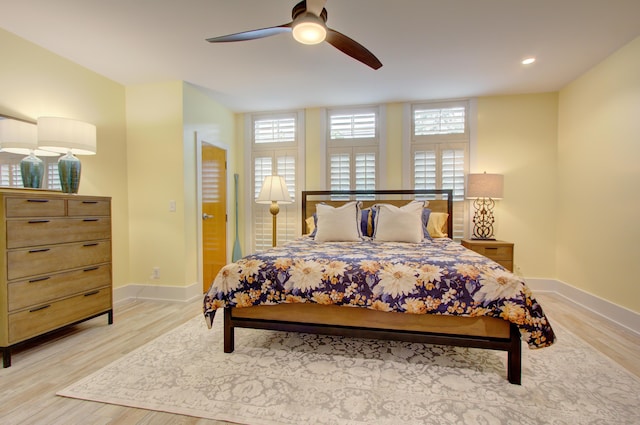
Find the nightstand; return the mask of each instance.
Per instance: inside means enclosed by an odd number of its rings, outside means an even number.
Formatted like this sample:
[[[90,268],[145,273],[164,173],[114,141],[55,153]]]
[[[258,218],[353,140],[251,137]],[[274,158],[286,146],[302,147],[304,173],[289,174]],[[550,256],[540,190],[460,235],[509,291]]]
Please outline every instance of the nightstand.
[[[513,258],[514,244],[509,242],[493,240],[462,239],[461,245],[493,260],[501,265],[510,271],[513,271]]]

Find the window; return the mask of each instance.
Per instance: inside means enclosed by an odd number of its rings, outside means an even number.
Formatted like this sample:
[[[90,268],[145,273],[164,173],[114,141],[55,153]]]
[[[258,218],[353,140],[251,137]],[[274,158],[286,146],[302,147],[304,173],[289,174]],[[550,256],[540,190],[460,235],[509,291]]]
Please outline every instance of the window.
[[[334,109],[327,111],[328,123],[328,142],[327,146],[328,168],[328,185],[331,190],[375,190],[379,176],[378,156],[380,141],[379,132],[379,107],[368,108]]]
[[[253,232],[254,238],[252,242],[254,252],[262,251],[272,247],[272,217],[268,205],[258,204],[255,201],[259,194],[266,176],[273,175],[284,176],[293,204],[279,205],[280,210],[277,216],[277,243],[280,244],[288,240],[294,239],[299,233],[299,210],[296,193],[299,189],[299,178],[302,174],[299,164],[303,162],[301,158],[300,127],[299,123],[300,113],[283,113],[285,114],[250,115],[251,128],[252,176],[251,185],[252,193],[251,204]]]
[[[20,170],[20,162],[25,155],[4,152],[0,152],[0,186],[23,188],[22,178]],[[57,161],[58,157],[40,157],[44,162],[45,166],[45,170],[42,184],[42,188],[53,190],[61,190],[58,172]]]
[[[459,241],[464,237],[465,221],[464,201],[465,197],[465,176],[468,172],[469,143],[468,116],[468,101],[418,104],[411,106],[411,162],[413,181],[413,188],[418,189],[453,189],[453,211],[454,217],[452,238]]]

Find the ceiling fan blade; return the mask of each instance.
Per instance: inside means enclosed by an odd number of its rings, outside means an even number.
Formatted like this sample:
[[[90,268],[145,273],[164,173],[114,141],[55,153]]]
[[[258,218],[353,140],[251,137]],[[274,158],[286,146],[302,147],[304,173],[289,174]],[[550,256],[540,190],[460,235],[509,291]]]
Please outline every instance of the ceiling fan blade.
[[[383,66],[382,64],[375,55],[374,55],[366,48],[354,40],[341,33],[327,27],[326,41],[339,50],[355,59],[376,70]]]
[[[326,0],[306,0],[306,10],[316,16],[320,16],[324,7],[326,3]]]
[[[213,43],[222,42],[230,42],[250,40],[263,38],[287,32],[291,32],[292,28],[291,29],[292,22],[278,26],[253,30],[216,37],[206,39],[206,41]]]

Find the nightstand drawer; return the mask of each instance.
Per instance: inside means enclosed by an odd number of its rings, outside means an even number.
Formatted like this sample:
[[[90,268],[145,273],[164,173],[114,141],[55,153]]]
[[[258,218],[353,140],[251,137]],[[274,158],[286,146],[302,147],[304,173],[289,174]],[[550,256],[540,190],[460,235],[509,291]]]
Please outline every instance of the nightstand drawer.
[[[462,239],[461,245],[498,263],[508,270],[513,272],[513,265],[514,244],[509,242],[494,240]]]
[[[511,261],[513,257],[513,246],[474,246],[470,248],[478,253],[494,260],[507,260]]]
[[[6,222],[7,232],[7,249],[24,247],[91,240],[108,239],[111,235],[111,225],[110,218],[101,217],[103,218],[70,218],[48,219],[12,220]]]

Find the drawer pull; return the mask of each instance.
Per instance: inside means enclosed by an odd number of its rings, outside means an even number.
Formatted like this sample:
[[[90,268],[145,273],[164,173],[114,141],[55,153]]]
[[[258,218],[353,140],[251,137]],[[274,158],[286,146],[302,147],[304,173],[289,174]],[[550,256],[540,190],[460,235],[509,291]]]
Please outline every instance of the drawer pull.
[[[82,245],[85,247],[90,247],[100,245],[97,243],[88,243],[86,244]]]
[[[45,199],[28,199],[27,202],[42,203],[46,203],[50,201],[46,199]]]
[[[32,253],[37,253],[50,251],[50,248],[41,248],[43,249],[38,249],[30,250],[27,252]]]
[[[83,222],[96,222],[100,220],[96,218],[86,218],[88,219],[83,219]]]
[[[98,294],[100,291],[98,290],[97,290],[90,292],[83,295],[86,297]]]
[[[31,224],[44,223],[48,223],[51,221],[49,220],[29,220],[28,223]]]
[[[31,313],[46,309],[50,307],[52,305],[48,304],[46,305],[45,305],[29,310]]]
[[[43,281],[50,279],[50,277],[48,276],[44,277],[42,277],[29,280],[29,283],[33,283]]]
[[[499,248],[495,247],[485,247],[485,250],[491,250],[495,251]]]
[[[97,201],[92,201],[86,200],[81,202],[84,204],[96,204],[99,202]]]
[[[93,267],[89,268],[83,270],[83,272],[87,272],[94,271],[99,269],[99,267],[95,266],[97,267]]]

